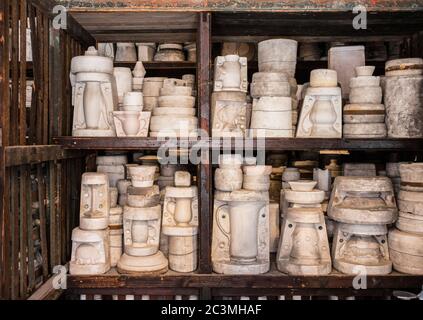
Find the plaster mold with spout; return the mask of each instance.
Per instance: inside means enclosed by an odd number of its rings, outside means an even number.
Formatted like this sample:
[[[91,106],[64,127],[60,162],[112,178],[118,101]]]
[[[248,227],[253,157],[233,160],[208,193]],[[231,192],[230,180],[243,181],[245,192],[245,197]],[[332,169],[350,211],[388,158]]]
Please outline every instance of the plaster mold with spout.
[[[213,270],[218,273],[229,274],[259,274],[267,272],[270,268],[269,249],[269,222],[268,193],[243,190],[229,192],[220,192],[218,190],[215,194],[213,232],[212,251],[212,258]]]

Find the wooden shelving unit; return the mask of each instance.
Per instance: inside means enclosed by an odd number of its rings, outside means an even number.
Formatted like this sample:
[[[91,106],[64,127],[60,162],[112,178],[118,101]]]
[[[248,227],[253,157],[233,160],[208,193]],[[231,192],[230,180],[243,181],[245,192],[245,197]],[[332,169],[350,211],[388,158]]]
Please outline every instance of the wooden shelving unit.
[[[423,281],[423,276],[404,275],[395,272],[385,276],[371,276],[367,278],[368,290],[355,290],[353,286],[353,276],[340,274],[335,271],[328,276],[314,277],[294,277],[285,275],[277,271],[274,265],[269,273],[261,275],[217,275],[212,272],[211,261],[211,230],[213,182],[212,166],[208,164],[199,164],[197,178],[200,194],[200,228],[199,267],[196,273],[180,274],[171,271],[164,275],[150,276],[119,275],[113,270],[106,275],[96,276],[70,276],[68,283],[71,292],[77,294],[85,294],[89,297],[95,294],[124,296],[128,294],[138,296],[147,295],[170,299],[174,294],[189,295],[196,295],[201,298],[217,298],[225,296],[248,296],[252,297],[285,295],[318,296],[390,296],[394,289],[415,289],[420,287]],[[200,127],[210,134],[210,100],[213,67],[212,42],[225,41],[249,41],[256,42],[269,37],[281,37],[280,33],[281,27],[298,23],[298,28],[287,36],[306,41],[308,29],[303,29],[311,22],[300,14],[294,15],[263,13],[199,13],[195,31],[197,39],[197,63],[182,62],[174,63],[164,63],[156,62],[144,63],[147,72],[176,72],[188,70],[197,73],[199,117]],[[301,150],[315,151],[329,150],[400,152],[423,152],[423,139],[313,139],[291,138],[272,138],[270,139],[247,139],[246,143],[256,150],[276,151]],[[62,136],[54,139],[54,143],[68,149],[100,151],[105,150],[156,150],[166,144],[167,140],[159,141],[154,138],[83,138]],[[344,13],[330,14],[312,13],[311,17],[315,26],[311,40],[316,41],[330,41],[331,37],[335,39],[353,40],[353,32],[344,25],[339,29],[334,26],[340,23],[338,19],[345,19],[350,16]],[[408,16],[402,13],[398,16],[378,14],[369,34],[361,32],[358,41],[374,41],[378,33],[382,39],[404,39],[412,28],[409,24],[401,33],[396,28],[393,34],[388,33],[386,25],[403,21]],[[91,21],[87,26],[93,35],[104,41],[116,40],[123,27],[111,26],[107,29],[117,29],[109,39],[101,29],[103,25]],[[238,144],[233,138],[229,144],[221,139],[208,138],[200,140],[211,150],[234,149]],[[328,61],[299,61],[297,69],[303,75],[315,68],[325,68]],[[94,13],[77,12],[76,17],[82,22],[87,21]],[[373,61],[368,63],[376,66],[379,74],[383,74],[384,61]],[[137,33],[134,42],[152,38],[152,34]],[[249,73],[257,71],[257,62],[249,62]],[[423,19],[419,19],[413,26],[418,29],[423,25]],[[117,66],[133,67],[134,63],[116,63]],[[190,139],[188,147],[194,146],[200,139]],[[174,146],[186,146],[179,139]],[[148,28],[150,21],[140,29]],[[288,18],[289,23],[283,19]]]
[[[423,56],[423,15],[421,10],[413,9],[412,1],[375,3],[371,0],[365,1],[370,11],[367,30],[356,30],[351,27],[353,1],[334,2],[324,7],[315,0],[306,8],[294,1],[257,1],[253,8],[238,4],[229,8],[226,1],[212,0],[203,8],[197,4],[188,5],[186,1],[175,1],[171,10],[165,1],[158,1],[148,7],[143,6],[141,1],[121,1],[117,3],[104,0],[69,1],[68,29],[64,30],[48,29],[54,2],[34,0],[30,2],[38,11],[43,9],[45,28],[40,28],[35,43],[34,65],[27,63],[27,72],[33,71],[36,82],[37,108],[32,109],[28,118],[29,128],[24,127],[26,118],[11,107],[5,111],[4,106],[15,106],[19,100],[16,91],[8,98],[9,81],[2,81],[8,77],[18,84],[16,71],[10,72],[18,64],[9,65],[8,60],[0,59],[0,85],[2,89],[0,109],[7,116],[1,118],[3,147],[0,152],[0,188],[5,194],[0,205],[0,234],[6,234],[14,245],[9,247],[9,241],[0,241],[0,257],[8,255],[4,261],[0,259],[0,297],[25,297],[27,282],[31,290],[35,288],[33,279],[19,273],[19,263],[32,265],[33,258],[20,253],[19,243],[24,244],[32,239],[22,241],[12,228],[19,228],[28,233],[25,217],[31,217],[24,196],[16,197],[20,190],[22,195],[31,191],[31,166],[37,166],[37,179],[44,218],[43,225],[45,236],[43,254],[46,258],[43,272],[44,280],[51,274],[53,266],[63,264],[70,256],[70,227],[77,223],[80,172],[93,167],[94,153],[104,151],[154,151],[169,143],[153,138],[132,138],[70,137],[72,124],[71,87],[68,79],[71,58],[97,42],[182,42],[197,41],[197,62],[145,62],[147,76],[179,76],[185,74],[196,74],[199,127],[210,135],[211,108],[210,103],[213,74],[213,45],[222,41],[257,42],[270,38],[291,38],[303,42],[326,42],[365,43],[375,41],[402,41],[407,56]],[[296,277],[284,275],[276,270],[273,261],[271,272],[260,275],[219,275],[212,272],[211,253],[211,232],[213,209],[213,183],[212,164],[202,163],[196,166],[199,195],[200,228],[199,232],[198,269],[195,273],[183,274],[172,272],[156,276],[119,275],[113,270],[102,276],[68,276],[66,295],[86,295],[88,300],[96,295],[124,297],[132,294],[139,300],[144,295],[157,298],[174,298],[176,294],[186,297],[194,295],[202,299],[246,296],[252,299],[263,296],[277,299],[281,294],[289,299],[296,295],[307,297],[352,296],[391,297],[394,289],[414,291],[421,289],[423,276],[406,275],[395,272],[388,275],[367,277],[367,290],[358,290],[353,287],[353,276],[333,272],[329,275],[317,277]],[[255,150],[278,151],[297,151],[344,150],[354,152],[392,152],[418,154],[423,152],[423,139],[327,139],[273,138],[264,140],[254,139],[249,141]],[[303,82],[311,69],[327,67],[327,61],[298,61],[297,68]],[[237,143],[234,138],[228,145],[220,139],[207,138],[201,142],[214,150],[235,149]],[[0,6],[0,15],[7,11],[6,21],[13,21],[14,29],[13,47],[17,47],[17,20],[2,2]],[[9,25],[0,18],[0,36],[8,35]],[[376,74],[383,74],[384,61],[368,61],[376,66]],[[198,143],[199,139],[192,139],[186,144],[178,139],[176,146],[191,147]],[[249,73],[258,71],[257,62],[249,62]],[[134,68],[135,62],[120,62],[116,66]],[[0,53],[7,54],[8,40],[3,46],[0,41]],[[19,211],[20,206],[27,210],[27,215]],[[19,219],[24,219],[24,226],[19,226]],[[11,211],[10,215],[2,216],[2,212]],[[35,146],[25,146],[26,140]],[[36,21],[31,10],[31,21]]]

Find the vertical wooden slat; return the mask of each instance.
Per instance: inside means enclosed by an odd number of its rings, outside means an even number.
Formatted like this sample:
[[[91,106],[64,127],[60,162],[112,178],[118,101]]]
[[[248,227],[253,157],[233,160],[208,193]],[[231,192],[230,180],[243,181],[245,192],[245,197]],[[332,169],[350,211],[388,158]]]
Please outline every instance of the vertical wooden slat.
[[[43,35],[41,39],[43,44],[42,48],[43,50],[43,58],[42,62],[43,72],[43,88],[42,86],[43,94],[42,122],[42,138],[41,143],[46,146],[49,142],[48,131],[49,126],[48,122],[49,102],[49,45],[49,19],[45,14],[42,19]]]
[[[38,92],[37,95],[38,100],[37,102],[36,125],[36,144],[43,144],[43,120],[44,98],[43,90],[44,88],[43,66],[44,58],[44,54],[43,45],[37,47],[39,58],[36,64],[34,60],[34,72],[36,68],[37,70],[38,79],[36,79]],[[37,41],[42,44],[43,34],[43,18],[40,10],[36,10],[36,19]]]
[[[61,41],[61,31],[51,27],[50,30],[50,39],[49,66],[50,64],[49,73],[49,92],[50,96],[49,111],[49,143],[52,144],[52,138],[59,136],[59,132],[61,132],[61,114],[60,109],[62,106],[62,97],[63,91],[61,90],[65,77],[63,70],[63,65],[61,62],[62,47],[63,41]]]
[[[36,10],[32,5],[28,7],[30,24],[31,34],[31,38],[33,61],[33,66],[34,84],[30,114],[28,136],[29,134],[29,139],[28,143],[32,144],[36,143],[36,123],[37,113],[39,101],[39,77],[40,79],[39,70],[39,44],[37,34],[38,34],[35,21]]]
[[[12,48],[11,57],[11,67],[12,81],[11,86],[10,121],[10,131],[11,129],[10,141],[11,145],[18,145],[18,126],[19,122],[18,118],[19,104],[19,42],[19,5],[15,3],[11,5],[11,33]]]
[[[42,164],[38,164],[37,167],[38,196],[39,207],[40,223],[40,240],[42,260],[43,274],[44,279],[46,280],[48,276],[49,272],[48,263],[49,258],[48,257],[47,232],[46,207],[45,203],[46,199],[46,187],[45,180],[43,172]]]
[[[11,236],[11,246],[12,250],[11,257],[11,266],[12,270],[11,273],[12,277],[15,281],[12,282],[11,295],[12,293],[12,299],[16,299],[19,298],[19,237],[19,202],[20,198],[19,177],[19,171],[17,167],[13,167],[11,170],[11,179],[10,183],[11,195],[11,209],[10,211],[12,216],[10,221],[12,225],[11,228],[13,230]]]
[[[10,16],[9,12],[10,6],[9,7],[10,0],[4,0],[0,2],[0,12],[1,16],[0,23],[0,59],[1,75],[0,79],[1,89],[1,95],[0,112],[2,131],[2,145],[5,146],[9,145],[9,138],[10,132],[9,128],[10,122],[9,95],[9,45],[10,41],[9,32],[9,22]]]
[[[8,234],[7,230],[9,225],[8,192],[9,188],[7,184],[8,179],[5,167],[5,158],[4,147],[9,144],[9,128],[10,120],[9,97],[9,10],[9,0],[4,0],[0,2],[0,124],[1,128],[0,133],[1,134],[0,159],[0,235],[3,239],[7,239]],[[8,258],[8,243],[5,241],[0,241],[0,298],[6,299],[10,297],[9,283]]]
[[[28,239],[27,208],[27,194],[28,174],[27,168],[25,166],[21,166],[20,169],[20,230],[19,234],[20,240],[20,296],[25,297],[27,293],[27,274],[28,270],[27,257],[28,248],[27,247],[28,243]]]
[[[198,53],[197,62],[197,73],[198,97],[200,128],[210,136],[210,82],[211,76],[210,72],[211,50],[211,14],[206,12],[199,13],[199,20],[197,40]],[[212,185],[211,181],[212,169],[210,163],[202,163],[198,166],[198,170],[200,197],[199,213],[200,219],[200,232],[199,269],[201,273],[212,273],[211,260],[211,232],[212,206],[211,199]],[[211,155],[208,150],[209,160]]]
[[[31,170],[31,166],[26,164],[26,174],[28,178],[26,186],[26,204],[27,226],[27,231],[28,261],[28,293],[34,289],[35,285],[35,271],[34,260],[35,256],[34,251],[33,228],[32,203],[32,191]]]
[[[27,8],[27,4],[26,0],[20,0],[20,81],[19,108],[19,145],[26,145],[26,70],[27,72],[26,53],[27,49],[26,44]]]
[[[57,225],[56,214],[56,169],[55,162],[51,161],[49,164],[49,196],[49,215],[50,227],[49,231],[50,237],[50,267],[51,269],[58,264],[57,257],[57,244],[56,246],[58,240],[56,234]]]
[[[64,179],[62,179],[63,175],[62,174],[63,167],[61,162],[56,162],[56,189],[57,187],[56,194],[55,214],[56,224],[56,228],[55,233],[56,231],[57,249],[56,255],[55,257],[56,265],[62,264],[61,258],[61,254],[62,248],[60,244],[62,227],[61,225],[62,219],[62,202],[63,186],[62,184]]]
[[[60,196],[60,208],[59,206],[60,214],[60,233],[61,255],[61,260],[63,263],[67,260],[66,253],[66,241],[67,243],[66,234],[66,217],[70,214],[69,209],[69,202],[68,202],[70,190],[69,186],[70,180],[69,178],[72,174],[69,169],[70,167],[70,160],[64,160],[62,167],[62,173],[63,179],[61,179],[62,184]]]

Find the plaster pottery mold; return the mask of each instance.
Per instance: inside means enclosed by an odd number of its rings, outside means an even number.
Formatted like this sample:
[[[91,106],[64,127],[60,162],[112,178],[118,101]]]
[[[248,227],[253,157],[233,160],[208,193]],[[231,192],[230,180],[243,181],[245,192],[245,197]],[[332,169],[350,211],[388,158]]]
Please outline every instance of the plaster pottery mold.
[[[394,269],[400,272],[418,275],[423,275],[423,235],[421,234],[409,233],[401,231],[397,229],[392,229],[389,233],[388,242],[389,240],[389,249]]]
[[[116,135],[114,127],[112,113],[117,108],[118,100],[115,80],[113,76],[113,60],[107,57],[98,56],[98,52],[93,46],[86,51],[84,56],[77,56],[72,59],[70,76],[72,87],[72,103],[74,107],[72,136],[103,136],[110,137]]]
[[[98,54],[101,56],[107,57],[113,59],[114,59],[115,55],[114,44],[112,43],[98,43]]]
[[[328,209],[328,216],[337,221],[352,224],[367,224],[384,225],[393,223],[397,217],[397,211],[394,193],[392,183],[388,177],[337,177],[335,180]]]
[[[127,111],[116,111],[113,113],[117,136],[120,137],[146,137],[148,136],[150,120],[151,116],[151,112]]]
[[[340,46],[330,48],[328,54],[328,68],[336,71],[338,75],[338,80],[341,85],[343,98],[348,98],[350,91],[349,83],[351,78],[355,77],[355,68],[365,65],[365,46]]]
[[[423,92],[421,88],[423,87],[423,59],[415,58],[417,59],[401,59],[388,61],[385,66],[385,73],[386,73],[384,89],[384,99],[386,110],[386,122],[388,133],[388,137],[397,138],[419,138],[423,137]]]
[[[119,106],[121,107],[123,104],[124,97],[127,93],[132,91],[133,83],[133,79],[132,72],[130,68],[120,67],[115,67],[113,70],[113,74],[115,78],[117,90]]]
[[[388,177],[336,177],[334,184],[332,194],[328,209],[329,217],[339,222],[333,239],[332,256],[335,268],[343,273],[352,274],[386,274],[391,272],[392,266],[389,256],[387,241],[387,225],[393,223],[397,217],[397,211],[392,183]]]
[[[247,127],[247,101],[246,94],[242,92],[230,91],[221,91],[212,93],[212,137],[244,137]]]
[[[175,181],[175,187],[166,187],[163,214],[162,233],[168,237],[169,249],[168,256],[170,269],[179,272],[194,272],[197,268],[197,254],[198,220],[198,195],[196,186],[188,186],[184,183],[179,183],[178,178]],[[180,174],[190,177],[189,172],[177,172]]]
[[[376,176],[376,167],[374,163],[344,163],[342,169],[343,167],[343,175],[346,176],[356,176],[369,177]]]
[[[165,273],[168,269],[168,261],[159,249],[161,228],[161,209],[158,186],[153,186],[150,182],[155,172],[155,166],[140,166],[135,168],[139,170],[131,171],[134,167],[130,167],[131,175],[134,184],[135,181],[139,182],[142,187],[128,188],[128,204],[137,205],[133,206],[128,205],[124,207],[124,254],[118,262],[118,271],[121,273]],[[152,175],[150,168],[154,168]]]
[[[255,48],[255,44],[251,43],[231,42],[224,42],[222,45],[221,56],[232,55],[237,55],[241,57],[246,57],[248,61],[250,61],[254,58],[256,49]]]
[[[140,92],[142,91],[143,87],[144,80],[146,73],[146,71],[141,61],[138,61],[135,66],[133,72],[132,70],[133,78],[133,91]]]
[[[136,62],[137,60],[137,54],[136,50],[135,45],[134,43],[117,43],[116,59],[115,57],[116,62]]]
[[[297,49],[298,45],[297,41],[288,39],[273,39],[269,40],[262,41],[258,43],[258,56],[259,72],[276,72],[285,73],[291,78],[295,77],[296,64],[297,56]]]
[[[278,245],[280,236],[280,208],[279,203],[275,202],[271,202],[269,205],[269,220],[270,224],[269,231],[269,249],[270,253],[276,253],[278,249]]]
[[[284,193],[286,205],[283,216],[282,235],[280,239],[277,257],[277,266],[280,271],[293,275],[322,275],[331,273],[331,260],[326,227],[324,216],[321,207],[321,203],[324,199],[325,195],[324,191],[314,189],[317,183],[316,181],[289,181],[291,189],[285,189]]]
[[[75,228],[72,233],[72,247],[71,260],[69,264],[69,273],[73,275],[93,275],[106,273],[110,268],[109,243],[109,230],[83,230],[79,228]]]
[[[243,166],[243,170],[244,174],[243,179],[243,189],[253,191],[258,191],[265,192],[269,190],[270,186],[270,175],[272,171],[272,167],[268,166],[258,165],[259,166],[251,165]]]
[[[219,56],[215,59],[214,82],[214,92],[223,91],[238,91],[247,93],[248,88],[247,71],[247,58],[236,55],[229,55],[225,56]]]
[[[216,190],[229,192],[242,189],[243,180],[243,172],[241,168],[243,161],[242,156],[237,154],[233,155],[228,154],[226,155],[219,155],[219,168],[216,169],[214,177],[215,186]]]
[[[136,43],[136,45],[138,49],[138,61],[145,62],[153,61],[155,52],[156,50],[156,44],[154,43]]]
[[[289,79],[285,73],[267,72],[259,72],[253,74],[251,86],[251,95],[253,98],[268,97],[291,97],[291,87],[289,81]]]
[[[349,96],[350,103],[344,107],[344,113],[343,117],[344,123],[344,137],[349,138],[382,138],[387,136],[385,121],[385,108],[382,103],[382,90],[380,86],[380,78],[372,75],[375,67],[369,66],[356,67],[356,77],[350,79],[350,86],[351,90]]]
[[[126,155],[116,155],[114,156],[97,156],[96,162],[97,166],[97,172],[107,174],[110,187],[117,187],[117,182],[122,179],[125,179],[125,166],[127,163],[127,159]]]
[[[253,100],[253,107],[250,130],[250,135],[253,137],[293,137],[292,110],[292,99],[289,97],[261,97],[261,98]]]
[[[171,43],[166,43],[164,44],[160,44],[156,53],[154,57],[154,61],[170,62],[185,61],[185,56],[183,51],[183,47],[181,44]]]
[[[121,206],[117,205],[118,195],[118,188],[109,188],[110,194],[110,200],[109,223],[109,228],[110,250],[110,257],[111,267],[116,267],[119,260],[122,254],[123,248],[123,210]]]
[[[213,270],[218,273],[229,274],[260,274],[265,273],[270,269],[269,248],[269,221],[268,192],[263,192],[240,190],[230,192],[222,192],[216,191],[215,195],[213,224],[212,257]]]
[[[144,112],[145,111],[150,111],[154,110],[154,108],[158,107],[158,102],[160,94],[160,90],[163,86],[164,80],[168,78],[162,77],[147,77],[149,78],[144,78],[143,85]]]
[[[139,188],[145,188],[152,187],[154,183],[156,170],[156,166],[140,165],[138,166],[132,166],[128,167],[129,172],[132,183],[133,186]]]
[[[84,173],[82,177],[81,188],[80,218],[80,228],[84,230],[100,230],[107,229],[109,221],[109,216],[110,200],[108,179],[105,174],[97,173]]]
[[[423,223],[415,220],[421,220],[420,217],[423,217],[423,163],[399,163],[400,185],[400,190],[398,196],[398,206],[401,213],[414,215],[415,223],[414,229],[421,225]],[[402,220],[402,224],[404,227],[404,217]]]
[[[187,43],[184,47],[184,49],[187,53],[187,61],[194,62],[198,61],[197,60],[197,52],[196,43],[194,42],[189,42],[191,43]]]
[[[336,74],[334,71],[325,69],[312,70],[313,85],[307,89],[297,128],[297,137],[308,138],[342,138],[342,104],[341,89],[335,86],[329,87],[335,82]]]
[[[388,231],[386,225],[363,225],[338,223],[333,240],[332,251],[333,262],[334,268],[343,273],[350,274],[357,274],[380,275],[389,274],[392,270],[392,262],[391,262],[388,248],[387,235]]]
[[[193,91],[192,87],[187,80],[175,79],[164,79],[163,86],[160,90],[160,96],[158,99],[158,107],[153,111],[153,115],[150,126],[150,137],[188,137],[197,136],[198,118],[194,116],[195,112],[195,97],[192,96]]]

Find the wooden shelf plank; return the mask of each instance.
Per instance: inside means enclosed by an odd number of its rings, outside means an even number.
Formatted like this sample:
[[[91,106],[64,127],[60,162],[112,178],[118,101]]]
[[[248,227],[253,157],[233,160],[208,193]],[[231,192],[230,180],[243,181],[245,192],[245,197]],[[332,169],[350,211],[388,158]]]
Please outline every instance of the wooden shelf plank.
[[[57,138],[53,138],[54,143],[68,149],[107,150],[138,150],[142,149],[147,150],[156,150],[168,142],[168,140],[162,140],[155,138],[147,137],[149,138],[128,138],[106,137],[59,137]],[[191,138],[187,145],[189,148],[196,142],[195,138]]]
[[[165,70],[169,69],[173,70],[178,69],[190,69],[195,70],[197,66],[195,62],[186,61],[174,62],[157,62],[151,61],[149,62],[143,62],[143,64],[146,70]],[[132,69],[135,67],[135,62],[116,62],[114,63],[115,67],[128,67]]]
[[[232,288],[236,289],[243,288],[267,289],[353,289],[353,281],[356,276],[342,274],[335,271],[329,275],[323,276],[291,276],[275,271],[259,275],[231,275],[209,274],[180,274],[170,271],[163,275],[154,276],[148,275],[120,275],[113,269],[108,274],[92,276],[81,276],[69,275],[67,282],[69,289],[113,289],[118,290],[122,288],[128,289],[147,288],[167,288],[171,287],[180,288]],[[367,289],[393,289],[420,288],[423,281],[423,276],[410,275],[394,272],[390,274],[381,276],[367,276]]]
[[[230,143],[218,138],[212,138],[205,141],[213,149],[229,149],[234,150],[240,142],[247,146],[252,146],[258,150],[278,151],[287,150],[313,150],[317,151],[321,150],[382,151],[393,151],[398,150],[419,151],[423,149],[423,139],[318,139],[296,138],[279,138],[257,139],[249,139],[241,140],[231,139]],[[168,141],[150,137],[146,138],[88,137],[58,137],[53,139],[55,143],[69,149],[106,150],[137,150],[141,149],[152,150],[157,150]],[[187,146],[191,147],[198,141],[192,138],[188,142]],[[178,145],[182,144],[178,139]]]
[[[7,167],[14,166],[18,166],[26,164],[34,164],[48,161],[68,159],[75,158],[80,158],[86,156],[85,152],[76,150],[68,150],[64,149],[60,146],[56,145],[37,145],[32,146],[15,146],[5,147],[5,163]]]

